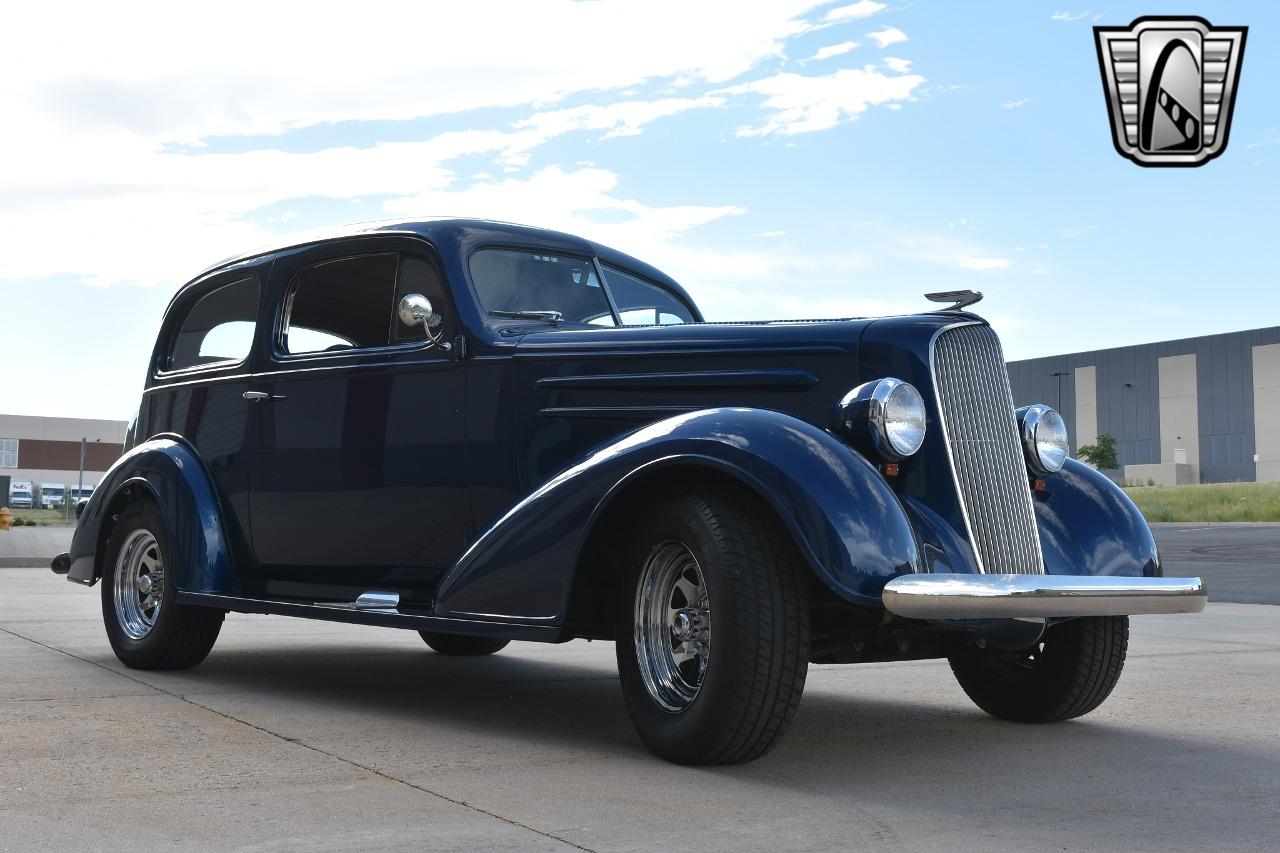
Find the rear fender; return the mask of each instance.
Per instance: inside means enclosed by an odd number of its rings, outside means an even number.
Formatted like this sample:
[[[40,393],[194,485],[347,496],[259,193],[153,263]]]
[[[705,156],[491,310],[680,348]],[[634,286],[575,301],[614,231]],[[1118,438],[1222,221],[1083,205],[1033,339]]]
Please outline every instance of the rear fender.
[[[696,411],[659,421],[598,448],[539,487],[490,526],[439,583],[436,600],[436,615],[564,624],[579,553],[606,506],[634,480],[658,467],[681,465],[714,469],[738,480],[765,500],[778,514],[817,577],[836,594],[856,604],[880,607],[879,591],[891,577],[920,568],[919,550],[913,531],[897,499],[878,471],[855,451],[826,432],[790,416],[762,409],[727,408]]]
[[[210,477],[195,451],[177,436],[161,435],[142,443],[118,459],[89,498],[74,533],[70,550],[71,564],[67,579],[90,586],[102,576],[105,547],[117,516],[132,502],[144,498],[154,501],[165,521],[170,575],[178,592],[228,593],[234,590],[233,559],[222,521],[219,502]]]

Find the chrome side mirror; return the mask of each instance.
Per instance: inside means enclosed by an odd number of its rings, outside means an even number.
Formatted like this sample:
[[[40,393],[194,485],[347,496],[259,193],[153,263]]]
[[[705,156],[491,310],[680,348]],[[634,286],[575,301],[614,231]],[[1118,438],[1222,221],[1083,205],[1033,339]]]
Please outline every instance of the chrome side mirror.
[[[452,348],[452,344],[443,340],[440,330],[442,326],[442,317],[434,312],[431,302],[423,294],[411,293],[401,298],[398,307],[398,317],[403,324],[411,327],[420,325],[424,328],[428,342],[447,352]]]

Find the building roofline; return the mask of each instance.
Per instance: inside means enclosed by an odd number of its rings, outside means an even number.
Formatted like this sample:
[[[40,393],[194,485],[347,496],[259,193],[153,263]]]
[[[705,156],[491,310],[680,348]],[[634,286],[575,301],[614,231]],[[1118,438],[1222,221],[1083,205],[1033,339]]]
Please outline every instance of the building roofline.
[[[1106,354],[1139,347],[1170,345],[1189,344],[1215,338],[1237,336],[1258,333],[1276,332],[1280,337],[1280,325],[1221,332],[1216,332],[1203,335],[1171,339],[1138,342],[1111,347],[1087,350],[1074,351],[1020,359],[1009,361],[1008,364],[1020,364],[1047,360]]]

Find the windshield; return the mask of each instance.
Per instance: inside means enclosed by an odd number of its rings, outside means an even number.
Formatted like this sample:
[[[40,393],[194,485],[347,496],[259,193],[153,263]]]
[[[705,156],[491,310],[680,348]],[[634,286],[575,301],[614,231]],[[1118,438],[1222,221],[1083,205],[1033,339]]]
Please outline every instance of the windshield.
[[[560,320],[570,323],[614,326],[615,322],[607,297],[590,260],[571,256],[507,249],[484,249],[475,253],[470,260],[471,277],[482,305],[492,316],[541,320]]]

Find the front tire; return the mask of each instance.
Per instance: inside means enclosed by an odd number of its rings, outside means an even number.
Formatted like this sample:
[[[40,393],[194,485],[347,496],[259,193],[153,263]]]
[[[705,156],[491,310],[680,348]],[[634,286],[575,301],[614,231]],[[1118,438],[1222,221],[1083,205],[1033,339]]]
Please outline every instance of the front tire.
[[[207,607],[179,605],[173,601],[172,561],[163,520],[157,507],[149,502],[136,502],[123,511],[111,533],[104,555],[101,595],[103,618],[109,641],[117,657],[128,667],[149,670],[186,669],[204,660],[218,637],[224,617],[223,611]]]
[[[745,763],[767,753],[781,738],[798,708],[807,672],[809,629],[805,571],[787,534],[772,514],[756,501],[717,491],[678,493],[640,519],[624,558],[627,571],[618,600],[616,650],[625,704],[642,740],[658,756],[681,765]]]
[[[452,656],[477,656],[490,655],[500,651],[508,645],[508,640],[425,631],[419,631],[420,636],[431,649],[440,654]]]
[[[1127,652],[1128,616],[1113,617],[1082,617],[1050,627],[1036,646],[1019,652],[984,649],[952,657],[949,664],[964,691],[981,709],[998,718],[1019,722],[1034,723],[1058,722],[1087,714],[1102,704],[1112,691],[1120,676]]]

